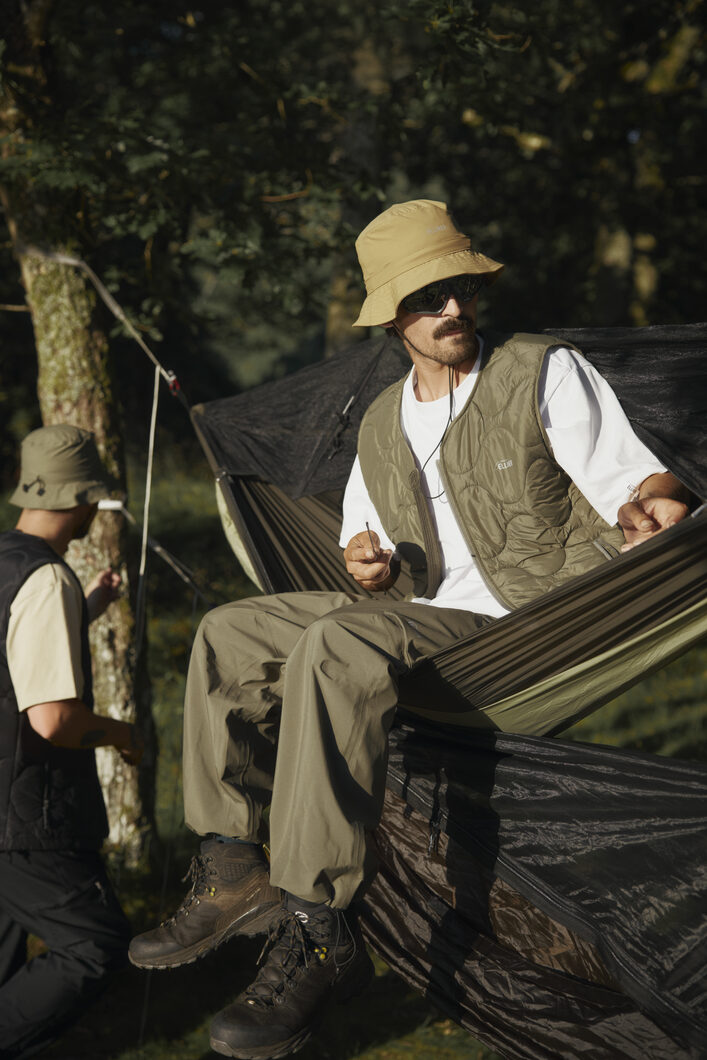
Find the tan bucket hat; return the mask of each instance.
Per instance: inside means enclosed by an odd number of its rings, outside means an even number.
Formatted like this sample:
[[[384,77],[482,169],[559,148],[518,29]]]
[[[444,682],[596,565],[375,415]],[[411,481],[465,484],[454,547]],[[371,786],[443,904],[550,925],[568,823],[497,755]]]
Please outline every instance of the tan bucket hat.
[[[458,230],[445,203],[426,199],[419,199],[391,206],[376,218],[360,233],[355,245],[366,288],[367,296],[354,326],[383,325],[393,320],[403,298],[431,282],[462,274],[488,274],[489,283],[495,282],[504,265],[472,249],[470,239]]]
[[[110,495],[106,473],[98,455],[93,434],[86,430],[67,424],[59,424],[40,428],[30,433],[22,442],[20,481],[10,500],[12,504],[22,508],[54,511],[72,508],[80,504],[94,503]]]

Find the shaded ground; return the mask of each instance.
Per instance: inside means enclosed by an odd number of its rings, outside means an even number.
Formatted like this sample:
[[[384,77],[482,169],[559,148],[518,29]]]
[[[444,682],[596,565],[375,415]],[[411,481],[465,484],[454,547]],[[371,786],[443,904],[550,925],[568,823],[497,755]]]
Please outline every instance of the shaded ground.
[[[213,1014],[231,1000],[252,979],[252,969],[260,948],[259,940],[237,940],[201,962],[168,972],[150,973],[131,968],[117,976],[113,988],[56,1044],[39,1054],[49,1060],[211,1060],[216,1056],[209,1048],[208,1021]],[[399,978],[378,962],[377,977],[368,992],[348,1005],[329,1011],[315,1038],[297,1055],[300,1060],[346,1060],[356,1058],[433,1058],[441,1060],[461,1058],[491,1060],[496,1057],[450,1021],[442,1019],[419,995],[412,993]]]
[[[265,936],[254,939],[234,939],[203,959],[175,970],[148,972],[130,966],[116,976],[110,989],[55,1043],[35,1056],[49,1060],[214,1060],[216,1055],[209,1048],[209,1025],[211,1017],[251,982]],[[377,977],[366,992],[345,1006],[334,1006],[309,1044],[297,1054],[298,1060],[355,1060],[500,1060],[499,1056],[476,1041],[468,1033],[444,1017],[373,954]],[[179,847],[168,851],[172,868],[165,896],[161,896],[162,880],[142,874],[124,873],[116,884],[135,932],[149,929],[177,907],[188,886],[178,878],[188,864],[191,842],[186,846],[183,835]]]

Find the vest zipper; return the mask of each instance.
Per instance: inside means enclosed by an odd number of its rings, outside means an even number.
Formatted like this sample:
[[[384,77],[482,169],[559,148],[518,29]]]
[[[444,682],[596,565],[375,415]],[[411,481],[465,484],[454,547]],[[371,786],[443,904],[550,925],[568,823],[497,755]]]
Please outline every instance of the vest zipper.
[[[45,762],[44,767],[45,778],[44,779],[44,787],[42,803],[42,817],[44,829],[48,832],[50,828],[49,817],[50,793],[50,767],[48,762]]]
[[[474,547],[465,523],[460,519],[455,497],[449,486],[445,471],[443,456],[443,447],[441,447],[438,468],[442,483],[455,519],[458,525],[473,561],[477,568],[482,581],[489,593],[498,603],[512,611],[514,608],[510,601],[506,600],[491,581]]]
[[[433,599],[441,582],[442,567],[441,557],[430,513],[421,486],[421,478],[419,470],[415,467],[410,472],[408,481],[413,493],[422,530],[426,558],[427,574],[427,583],[422,597]]]
[[[603,542],[601,539],[597,538],[592,541],[593,546],[608,560],[615,558],[621,553],[608,542]]]

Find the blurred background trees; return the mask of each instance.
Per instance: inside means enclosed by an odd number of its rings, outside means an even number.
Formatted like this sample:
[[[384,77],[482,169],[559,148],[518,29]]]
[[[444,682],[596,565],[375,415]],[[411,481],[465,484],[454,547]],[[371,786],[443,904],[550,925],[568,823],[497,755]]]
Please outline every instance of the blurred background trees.
[[[482,323],[521,328],[678,323],[704,319],[701,270],[707,228],[701,134],[707,91],[703,0],[623,0],[538,0],[532,4],[483,0],[248,0],[195,1],[0,0],[0,198],[7,226],[0,247],[0,446],[3,486],[12,484],[17,440],[41,420],[76,417],[94,430],[118,482],[125,481],[124,440],[139,464],[147,439],[152,370],[144,355],[105,311],[83,272],[35,255],[34,250],[69,253],[91,264],[195,402],[270,379],[366,334],[350,328],[363,294],[352,242],[364,224],[389,203],[419,196],[446,199],[478,246],[509,266],[482,309]],[[127,715],[134,709],[129,645],[133,619],[126,605],[120,659],[108,665],[129,675],[117,709]],[[95,556],[126,565],[125,545],[117,518]],[[163,406],[163,424],[173,447],[190,431],[181,408]],[[149,824],[151,808],[137,789],[127,795],[121,791]]]
[[[331,304],[350,295],[354,309],[361,293],[352,244],[358,230],[386,203],[418,195],[446,197],[480,246],[510,264],[488,310],[497,319],[526,326],[666,323],[693,320],[700,314],[705,179],[700,134],[706,96],[704,0],[660,0],[648,6],[632,0],[541,0],[533,5],[476,0],[244,1],[233,3],[120,0],[115,6],[75,0],[2,0],[2,185],[15,204],[31,204],[33,243],[73,250],[89,260],[153,340],[160,339],[200,399],[224,385],[245,386],[324,352],[327,342],[349,340],[350,305],[342,327]],[[22,303],[18,271],[4,246],[2,302]],[[2,332],[14,348],[27,323],[5,312]]]

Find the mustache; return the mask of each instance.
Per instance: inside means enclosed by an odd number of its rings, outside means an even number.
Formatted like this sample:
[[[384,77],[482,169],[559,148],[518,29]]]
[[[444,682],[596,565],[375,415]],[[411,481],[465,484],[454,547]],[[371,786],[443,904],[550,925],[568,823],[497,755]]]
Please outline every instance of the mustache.
[[[453,318],[444,321],[434,330],[432,338],[438,339],[453,331],[473,331],[475,326],[472,322],[464,318]]]

